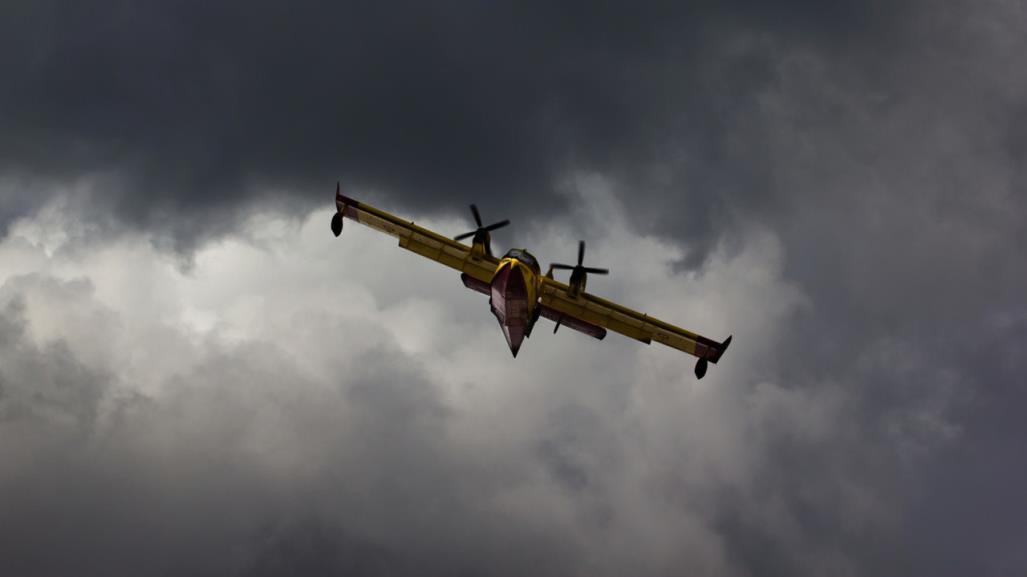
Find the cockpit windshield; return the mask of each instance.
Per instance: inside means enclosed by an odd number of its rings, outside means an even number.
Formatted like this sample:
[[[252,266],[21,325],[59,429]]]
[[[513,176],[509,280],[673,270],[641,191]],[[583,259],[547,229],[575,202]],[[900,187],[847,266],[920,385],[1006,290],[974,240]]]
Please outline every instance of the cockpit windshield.
[[[516,249],[516,248],[508,251],[505,256],[507,258],[513,258],[529,266],[534,270],[536,274],[540,274],[540,268],[538,263],[534,256],[524,249]]]

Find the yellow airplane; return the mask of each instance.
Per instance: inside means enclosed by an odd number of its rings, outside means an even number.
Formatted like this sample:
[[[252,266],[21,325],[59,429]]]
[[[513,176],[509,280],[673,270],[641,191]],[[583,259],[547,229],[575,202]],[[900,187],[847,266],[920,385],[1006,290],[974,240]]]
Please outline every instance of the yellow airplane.
[[[331,222],[331,230],[337,238],[343,230],[343,216],[398,238],[401,247],[460,271],[464,286],[490,297],[491,310],[499,322],[514,358],[540,316],[556,322],[554,333],[562,325],[602,340],[608,329],[647,344],[655,341],[698,357],[694,372],[699,379],[705,375],[710,362],[717,363],[732,341],[730,335],[723,343],[715,341],[585,292],[587,274],[607,274],[608,270],[582,266],[586,246],[580,241],[577,265],[551,264],[546,274],[542,276],[538,261],[525,249],[511,249],[500,259],[492,255],[490,232],[509,224],[508,219],[484,227],[476,206],[470,205],[477,229],[451,239],[343,195],[337,182],[336,201],[337,211]],[[565,284],[553,279],[553,269],[572,270],[569,283]],[[473,236],[471,247],[458,241]]]

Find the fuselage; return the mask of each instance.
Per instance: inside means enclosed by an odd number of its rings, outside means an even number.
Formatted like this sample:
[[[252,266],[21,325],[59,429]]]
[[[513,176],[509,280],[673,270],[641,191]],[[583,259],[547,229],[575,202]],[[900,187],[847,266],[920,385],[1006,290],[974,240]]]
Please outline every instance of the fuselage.
[[[501,259],[490,284],[490,306],[500,325],[512,353],[515,357],[525,337],[529,336],[532,328],[539,317],[540,309],[538,303],[539,290],[541,282],[539,265],[534,257],[524,249],[512,249]]]

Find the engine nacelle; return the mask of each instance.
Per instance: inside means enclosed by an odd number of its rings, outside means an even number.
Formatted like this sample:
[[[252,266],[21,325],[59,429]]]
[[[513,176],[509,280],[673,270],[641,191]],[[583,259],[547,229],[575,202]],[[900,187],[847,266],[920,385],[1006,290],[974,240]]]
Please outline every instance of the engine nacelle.
[[[576,298],[585,292],[587,283],[587,273],[580,269],[573,271],[568,282],[569,291],[568,292],[572,298]]]

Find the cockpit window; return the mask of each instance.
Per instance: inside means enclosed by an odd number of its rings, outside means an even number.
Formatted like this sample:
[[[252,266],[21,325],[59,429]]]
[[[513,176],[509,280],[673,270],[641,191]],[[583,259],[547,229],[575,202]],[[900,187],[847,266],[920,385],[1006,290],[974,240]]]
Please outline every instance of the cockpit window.
[[[534,256],[524,249],[515,249],[517,248],[509,250],[506,254],[506,258],[514,258],[531,267],[537,274],[541,271],[538,263]]]

